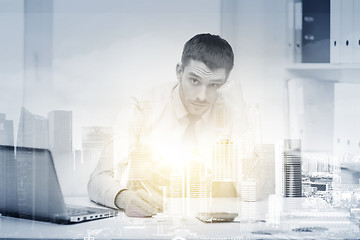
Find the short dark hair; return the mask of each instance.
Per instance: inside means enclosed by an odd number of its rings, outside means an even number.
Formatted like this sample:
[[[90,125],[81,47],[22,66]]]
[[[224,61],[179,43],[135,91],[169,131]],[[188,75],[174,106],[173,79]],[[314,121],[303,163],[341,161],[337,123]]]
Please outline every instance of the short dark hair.
[[[191,59],[199,61],[204,63],[208,67],[212,70],[222,68],[226,70],[228,76],[233,68],[234,62],[234,54],[232,48],[228,42],[217,35],[213,35],[209,33],[197,34],[185,43],[182,55],[181,61],[184,67],[188,64]]]

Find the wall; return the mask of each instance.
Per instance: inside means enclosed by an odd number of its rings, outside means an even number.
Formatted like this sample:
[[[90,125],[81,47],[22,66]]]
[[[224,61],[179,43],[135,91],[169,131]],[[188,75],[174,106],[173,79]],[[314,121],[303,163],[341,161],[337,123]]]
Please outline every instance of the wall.
[[[285,69],[286,59],[286,11],[287,13],[286,1],[282,0],[265,0],[249,1],[241,0],[235,2],[236,15],[235,36],[236,41],[235,45],[236,51],[236,67],[233,78],[241,83],[245,100],[252,106],[259,105],[260,118],[262,133],[262,143],[272,143],[287,136],[286,96],[285,85],[285,81],[287,77]]]
[[[284,69],[286,54],[286,0],[258,0],[252,1],[240,0],[236,1],[226,0],[171,1],[161,0],[152,1],[140,0],[107,0],[101,1],[89,0],[53,0],[52,74],[48,91],[44,96],[42,104],[36,104],[27,99],[26,104],[33,113],[44,116],[51,110],[73,110],[74,149],[81,149],[81,127],[94,125],[111,126],[121,108],[129,97],[146,89],[150,86],[164,82],[175,81],[175,64],[180,61],[181,52],[184,42],[197,33],[208,32],[225,36],[235,49],[235,67],[230,80],[233,84],[242,89],[243,95],[249,106],[258,106],[262,133],[258,141],[265,143],[272,143],[287,136],[286,123],[286,100],[285,87],[286,73]],[[24,8],[23,1],[2,0],[0,4],[0,32],[6,37],[0,45],[0,50],[6,54],[0,54],[0,112],[8,113],[7,119],[13,119],[15,133],[17,130],[20,107],[24,104],[23,100]],[[40,86],[34,85],[34,89]]]

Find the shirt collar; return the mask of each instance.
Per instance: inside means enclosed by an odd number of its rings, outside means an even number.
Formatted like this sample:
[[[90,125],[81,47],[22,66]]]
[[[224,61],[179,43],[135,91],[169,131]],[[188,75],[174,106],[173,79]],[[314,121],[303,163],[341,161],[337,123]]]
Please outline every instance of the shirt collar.
[[[184,106],[180,97],[180,85],[178,82],[172,93],[173,105],[174,105],[175,115],[178,120],[185,118],[186,118],[188,113]],[[202,120],[206,122],[208,122],[211,118],[212,113],[213,111],[213,107],[212,107],[199,119],[200,121]]]
[[[178,82],[177,84],[173,91],[172,96],[174,108],[176,118],[179,120],[185,117],[188,113],[185,108],[181,100],[180,96],[180,92],[179,87],[180,89],[180,85]]]

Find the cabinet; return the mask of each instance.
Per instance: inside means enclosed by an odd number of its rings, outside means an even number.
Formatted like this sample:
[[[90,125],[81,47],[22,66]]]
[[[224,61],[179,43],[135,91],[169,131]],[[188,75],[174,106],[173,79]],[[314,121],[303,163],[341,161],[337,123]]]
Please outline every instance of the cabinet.
[[[342,64],[338,66],[334,68],[359,68],[360,58],[360,0],[288,0],[288,43],[290,63],[330,63],[330,66],[319,65],[320,68],[329,68],[333,64]]]
[[[288,62],[286,66],[288,77],[287,88],[289,109],[288,113],[289,119],[289,134],[291,138],[301,138],[304,151],[327,152],[342,156],[347,154],[360,155],[360,53],[360,0],[323,0],[311,1],[330,5],[329,14],[329,36],[327,49],[329,57],[328,61],[318,62],[315,56],[313,62],[309,61],[309,57],[319,54],[324,54],[323,48],[313,48],[312,55],[304,56],[309,53],[303,49],[305,42],[312,42],[313,47],[318,45],[316,31],[309,35],[309,30],[305,28],[306,34],[304,30],[306,20],[316,24],[318,14],[305,9],[303,4],[309,4],[308,0],[289,0],[288,5],[289,12],[288,17]]]

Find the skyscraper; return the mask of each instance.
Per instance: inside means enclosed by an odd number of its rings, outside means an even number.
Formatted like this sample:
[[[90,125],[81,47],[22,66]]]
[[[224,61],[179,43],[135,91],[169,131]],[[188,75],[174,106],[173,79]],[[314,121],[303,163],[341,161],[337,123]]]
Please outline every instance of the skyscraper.
[[[80,165],[82,161],[82,154],[81,150],[75,150],[74,153],[74,161],[73,170],[75,171]]]
[[[183,185],[184,181],[183,179],[184,175],[179,172],[177,173],[172,173],[170,176],[170,197],[175,198],[185,197],[184,196],[183,192],[184,187]]]
[[[13,125],[13,121],[11,120],[6,120],[6,114],[2,113],[0,113],[0,145],[8,145],[13,146],[14,144],[14,138]]]
[[[111,141],[113,136],[113,132],[111,127],[106,127],[95,126],[91,127],[82,127],[82,138],[83,160],[84,164],[86,165],[89,172],[89,175],[93,171],[105,147]],[[106,152],[108,158],[112,158],[114,152],[110,149],[110,150]]]
[[[24,73],[23,96],[23,106],[30,107],[34,107],[43,106],[44,96],[48,96],[50,92],[52,84],[52,71],[53,49],[53,0],[24,0],[24,52],[23,59]]]
[[[32,113],[24,108],[22,108],[20,118],[17,141],[17,146],[21,147],[42,148],[49,148],[49,143],[48,138],[49,134],[48,127],[48,120],[44,117],[32,114]],[[31,149],[28,149],[28,154],[25,152],[16,155],[18,169],[17,174],[18,197],[19,209],[20,215],[29,213],[34,205],[34,200],[29,200],[32,193],[32,189],[35,188],[33,179],[35,179],[34,173],[35,161],[36,160],[31,153]]]
[[[0,146],[1,151],[0,152],[0,208],[3,209],[14,208],[18,203],[18,199],[17,195],[11,195],[9,194],[15,192],[10,190],[17,188],[17,182],[12,181],[10,182],[11,176],[17,175],[15,158],[14,149],[4,146]],[[6,115],[2,113],[0,115],[0,145],[7,145],[14,146],[13,121],[9,120],[6,120]]]
[[[57,171],[59,176],[59,181],[61,182],[63,187],[63,191],[67,193],[69,186],[74,186],[70,183],[73,182],[76,177],[74,174],[82,174],[79,172],[74,172],[74,157],[72,151],[72,111],[55,110],[48,113],[49,131],[49,147],[52,153]],[[73,190],[74,192],[77,190]]]
[[[278,146],[277,161],[277,167],[280,171],[277,172],[276,177],[276,189],[277,193],[281,193],[285,197],[302,197],[302,183],[301,160],[301,140],[297,139],[286,139]]]
[[[236,144],[232,140],[225,137],[226,138],[220,138],[216,141],[214,150],[213,151],[213,167],[212,165],[213,173],[213,181],[234,181],[237,173],[237,151]]]
[[[150,180],[152,176],[151,175],[151,168],[152,150],[148,145],[144,144],[139,141],[137,141],[132,148],[130,154],[130,170],[129,179],[132,180],[139,180],[143,181]]]
[[[202,170],[201,172],[202,168],[201,164],[198,158],[195,157],[190,159],[188,168],[189,168],[187,179],[188,189],[187,187],[188,192],[187,196],[190,196],[190,198],[196,198],[200,197],[200,189],[201,191],[200,181],[201,175],[203,171]]]
[[[257,194],[256,181],[242,181],[241,184],[240,196],[243,201],[250,202],[255,202],[257,197]]]
[[[213,197],[218,197],[233,196],[237,193],[235,193],[234,182],[236,182],[238,178],[239,171],[238,170],[238,153],[237,144],[226,136],[219,136],[215,144],[213,149],[212,164],[212,191]]]
[[[48,113],[49,129],[49,146],[53,153],[65,153],[72,154],[72,111],[64,111],[56,110]]]
[[[0,146],[0,209],[4,210],[11,209],[16,209],[18,202],[18,197],[17,192],[12,190],[17,188],[17,181],[12,181],[13,177],[17,175],[17,170],[16,166],[17,166],[15,159],[14,148],[6,146]]]
[[[152,130],[151,126],[146,126],[145,119],[151,119],[152,113],[152,108],[149,102],[143,101],[138,103],[137,107],[134,111],[134,116],[135,121],[131,123],[130,131],[134,131],[136,133],[137,137],[136,141],[131,145],[129,145],[130,161],[130,169],[129,180],[140,180],[142,181],[151,179],[151,165],[153,153],[151,145],[143,142],[143,136],[151,135]]]
[[[200,208],[199,206],[200,212],[209,212],[211,208],[212,200],[212,186],[211,177],[208,175],[204,175],[200,180]]]
[[[44,117],[32,114],[32,113],[24,108],[22,108],[20,116],[20,120],[19,125],[17,141],[17,146],[31,147],[38,148],[49,148],[49,131],[48,120]]]
[[[172,215],[182,215],[184,214],[186,209],[185,198],[185,176],[183,171],[177,171],[179,172],[171,173],[170,176],[170,196],[171,198],[169,202],[169,209]],[[173,199],[178,199],[181,198],[181,200],[175,200]]]

